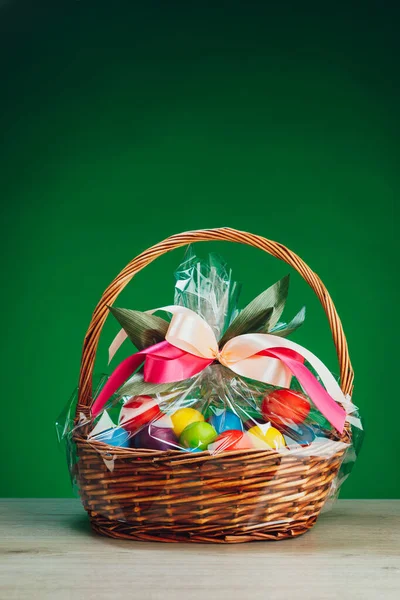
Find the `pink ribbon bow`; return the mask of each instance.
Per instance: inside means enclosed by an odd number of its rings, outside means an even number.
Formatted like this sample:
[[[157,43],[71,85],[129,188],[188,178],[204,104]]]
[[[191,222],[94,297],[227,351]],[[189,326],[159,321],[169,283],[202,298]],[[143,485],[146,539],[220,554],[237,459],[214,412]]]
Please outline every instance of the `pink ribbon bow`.
[[[189,378],[199,373],[216,360],[241,376],[280,387],[290,387],[291,377],[295,376],[318,409],[337,430],[342,433],[346,418],[346,412],[338,403],[345,403],[345,397],[334,377],[323,363],[309,351],[292,341],[269,334],[255,333],[240,335],[231,339],[220,349],[212,329],[204,319],[190,309],[178,306],[167,306],[147,312],[151,313],[161,310],[170,312],[172,316],[164,341],[151,346],[125,359],[113,372],[99,394],[92,406],[92,417],[98,415],[108,400],[135,371],[144,363],[144,381],[157,384],[178,382]],[[127,335],[118,335],[110,349],[110,360]],[[308,361],[318,374],[324,387],[304,364],[304,360]]]

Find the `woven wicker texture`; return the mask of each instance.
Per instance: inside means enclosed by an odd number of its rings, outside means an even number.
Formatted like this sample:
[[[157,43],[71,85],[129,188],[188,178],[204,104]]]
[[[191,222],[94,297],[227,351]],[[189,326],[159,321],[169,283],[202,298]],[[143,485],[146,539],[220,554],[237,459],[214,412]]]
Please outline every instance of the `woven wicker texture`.
[[[291,537],[302,534],[313,525],[331,489],[331,485],[339,469],[345,450],[341,449],[330,459],[318,457],[299,458],[272,450],[240,450],[211,456],[207,452],[192,454],[173,451],[166,452],[113,447],[101,442],[90,441],[76,434],[75,439],[77,450],[76,476],[84,506],[89,514],[93,529],[110,537],[143,540],[209,542],[228,543]],[[147,250],[131,261],[107,288],[94,312],[83,346],[77,412],[88,414],[92,400],[92,378],[95,356],[102,327],[108,315],[107,305],[111,305],[134,275],[162,254],[192,242],[218,240],[238,242],[259,248],[284,261],[296,269],[316,293],[328,317],[339,361],[342,391],[346,394],[352,392],[353,374],[346,340],[340,320],[327,290],[317,275],[295,254],[284,246],[259,236],[227,228],[186,232],[172,236]],[[349,442],[349,432],[347,427],[341,439]]]

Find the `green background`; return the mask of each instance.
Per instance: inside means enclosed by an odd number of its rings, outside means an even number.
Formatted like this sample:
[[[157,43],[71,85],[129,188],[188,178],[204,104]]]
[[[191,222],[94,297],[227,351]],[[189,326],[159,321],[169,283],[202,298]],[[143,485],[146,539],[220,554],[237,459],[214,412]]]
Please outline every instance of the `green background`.
[[[111,279],[134,255],[172,233],[195,228],[230,226],[278,240],[298,253],[322,278],[334,299],[345,328],[356,375],[354,401],[360,407],[368,429],[365,444],[350,479],[343,486],[342,497],[393,498],[400,496],[399,449],[398,347],[394,337],[398,316],[398,259],[396,226],[400,188],[398,161],[399,101],[397,13],[389,3],[304,3],[204,2],[0,2],[1,99],[0,108],[2,294],[1,299],[2,407],[0,496],[67,496],[72,494],[63,451],[57,444],[54,423],[77,384],[81,345],[94,306]],[[200,254],[217,249],[233,267],[236,277],[244,283],[243,303],[289,271],[286,265],[254,249],[226,243],[197,245]],[[286,318],[306,303],[309,317],[294,339],[321,357],[337,373],[337,365],[327,322],[320,305],[300,276],[293,274]],[[182,257],[182,250],[167,255],[138,275],[116,304],[143,310],[172,301],[173,270]],[[106,370],[106,349],[118,326],[111,322],[106,325],[95,371]]]

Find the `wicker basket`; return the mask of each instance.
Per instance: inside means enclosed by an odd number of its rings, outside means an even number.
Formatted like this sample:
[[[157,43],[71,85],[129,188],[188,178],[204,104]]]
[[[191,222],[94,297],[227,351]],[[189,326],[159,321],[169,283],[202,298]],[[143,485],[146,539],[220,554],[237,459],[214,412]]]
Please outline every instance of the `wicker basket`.
[[[340,450],[331,458],[314,457],[298,458],[272,450],[236,450],[212,456],[205,452],[193,454],[174,451],[161,451],[113,447],[101,442],[92,442],[75,433],[77,453],[76,475],[82,500],[95,531],[114,538],[142,540],[230,543],[257,540],[274,540],[296,536],[306,532],[315,522],[327,498],[342,461],[345,450]],[[150,248],[131,261],[107,288],[95,310],[84,343],[81,366],[77,413],[89,414],[92,397],[92,374],[99,337],[108,313],[107,305],[111,305],[134,275],[162,254],[192,242],[218,240],[238,242],[259,248],[293,266],[314,290],[327,314],[339,360],[341,388],[345,394],[352,392],[353,372],[341,323],[329,294],[320,279],[298,256],[282,245],[259,236],[227,228],[186,232],[172,236]],[[349,428],[346,427],[341,440],[349,442]]]

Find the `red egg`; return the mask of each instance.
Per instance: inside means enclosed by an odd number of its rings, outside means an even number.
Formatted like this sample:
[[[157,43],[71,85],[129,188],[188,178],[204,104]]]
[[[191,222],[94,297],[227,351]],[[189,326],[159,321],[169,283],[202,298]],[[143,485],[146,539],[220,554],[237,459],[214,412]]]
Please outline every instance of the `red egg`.
[[[234,450],[245,449],[249,449],[253,447],[246,433],[242,431],[238,430],[227,430],[220,434],[212,445],[211,449],[209,445],[209,449],[213,453],[217,453]]]
[[[119,417],[119,424],[123,426],[128,431],[135,432],[148,423],[160,417],[162,413],[157,401],[149,396],[135,396],[123,405]]]
[[[300,392],[287,389],[280,389],[272,392],[265,396],[262,403],[261,411],[265,420],[277,425],[299,424],[303,422],[309,414],[310,408],[310,404],[305,395]]]

